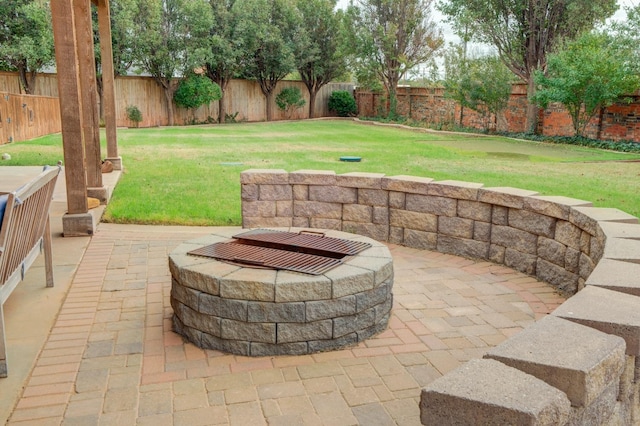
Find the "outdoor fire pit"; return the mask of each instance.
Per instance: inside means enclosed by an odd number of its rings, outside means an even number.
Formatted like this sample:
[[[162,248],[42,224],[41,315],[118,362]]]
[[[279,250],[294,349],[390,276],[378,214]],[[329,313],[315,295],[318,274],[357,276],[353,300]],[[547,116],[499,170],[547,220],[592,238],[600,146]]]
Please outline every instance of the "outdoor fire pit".
[[[174,311],[173,322],[175,330],[199,347],[252,356],[287,354],[304,354],[339,349],[362,341],[386,329],[392,304],[393,267],[390,252],[384,244],[362,236],[342,232],[294,229],[244,230],[225,228],[211,235],[186,242],[168,255],[172,278],[171,303]]]

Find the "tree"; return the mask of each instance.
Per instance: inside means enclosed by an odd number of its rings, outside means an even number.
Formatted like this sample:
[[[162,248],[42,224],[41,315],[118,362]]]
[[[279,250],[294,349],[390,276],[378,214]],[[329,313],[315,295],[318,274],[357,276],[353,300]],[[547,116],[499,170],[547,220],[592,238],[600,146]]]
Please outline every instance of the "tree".
[[[301,78],[308,90],[310,98],[309,105],[309,118],[315,118],[315,102],[318,91],[325,85],[346,71],[346,56],[341,48],[343,44],[340,38],[342,34],[340,30],[341,22],[341,15],[335,10],[336,0],[298,0],[297,5],[302,17],[301,31],[297,36],[300,41],[297,45],[296,59],[297,63],[297,69]]]
[[[439,4],[439,8],[455,26],[470,25],[472,39],[495,46],[501,59],[509,69],[527,84],[529,98],[533,99],[535,92],[534,76],[536,71],[546,71],[547,56],[561,39],[574,39],[579,34],[590,29],[613,14],[617,8],[615,0],[449,0]],[[537,125],[537,106],[531,99],[527,109],[527,131],[535,132]]]
[[[205,66],[206,74],[209,78],[219,86],[221,90],[221,96],[218,102],[218,123],[224,123],[226,114],[225,92],[229,82],[239,71],[240,59],[243,55],[242,46],[235,37],[235,30],[237,22],[234,6],[235,0],[210,0],[210,5],[212,9],[214,21],[210,31],[211,38],[210,43],[211,54]]]
[[[163,90],[167,106],[169,126],[174,124],[173,103],[173,95],[177,85],[176,77],[187,74],[195,68],[204,65],[209,54],[209,34],[213,20],[211,8],[205,0],[139,0],[137,12],[134,17],[136,30],[135,36],[137,40],[136,50],[136,62],[142,70],[148,72]]]
[[[286,77],[295,67],[294,45],[298,32],[299,16],[293,0],[237,0],[233,7],[238,19],[236,27],[236,33],[243,52],[243,56],[240,62],[244,76],[257,81],[266,100],[266,113],[267,121],[272,120],[273,114],[272,109],[273,93],[278,82]]]
[[[397,85],[407,72],[417,65],[428,61],[443,44],[441,32],[430,18],[432,0],[361,0],[356,7],[352,0],[347,10],[348,27],[352,30],[350,39],[355,59],[353,63],[360,69],[357,73],[368,75],[375,74],[382,82],[388,94],[389,106],[389,118],[397,118]]]
[[[487,56],[478,58],[466,60],[461,73],[447,76],[445,83],[445,96],[456,101],[463,107],[469,108],[481,114],[483,118],[483,123],[485,130],[489,130],[492,115],[497,125],[497,115],[506,108],[511,94],[513,75],[496,56]]]
[[[535,77],[535,83],[541,86],[534,99],[545,108],[550,102],[558,102],[563,104],[570,114],[576,135],[582,136],[587,125],[597,112],[617,101],[624,101],[623,95],[633,92],[640,87],[640,79],[633,65],[632,56],[625,44],[605,33],[589,32],[574,41],[570,42],[556,53],[549,56],[546,76],[539,71]]]
[[[54,48],[50,9],[47,3],[40,1],[18,0],[3,0],[0,9],[0,69],[17,71],[21,89],[27,94],[34,94],[36,74],[46,66],[54,63]]]

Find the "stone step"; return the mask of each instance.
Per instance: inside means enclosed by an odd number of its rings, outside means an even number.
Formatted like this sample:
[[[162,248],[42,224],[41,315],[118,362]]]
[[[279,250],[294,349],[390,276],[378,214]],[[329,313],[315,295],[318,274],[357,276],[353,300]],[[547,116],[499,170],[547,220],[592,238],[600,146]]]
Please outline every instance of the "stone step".
[[[570,401],[563,392],[532,376],[494,360],[486,359],[473,359],[457,369],[434,381],[422,390],[420,403],[421,423],[427,425],[483,425],[495,424],[514,425],[563,425],[568,421],[570,414]]]
[[[640,277],[640,264],[609,259],[602,259],[597,265],[586,281],[586,286],[596,286],[637,296],[640,296],[640,280],[637,278]]]
[[[594,286],[588,286],[566,301],[555,310],[551,315],[570,320],[599,330],[605,333],[616,335],[623,338],[626,343],[626,354],[636,356],[640,355],[640,297],[630,295]]]
[[[625,365],[625,343],[623,339],[576,323],[552,316],[547,316],[496,347],[488,351],[484,358],[494,359],[533,376],[566,393],[573,406],[580,407],[588,406],[598,398],[610,383],[617,383]]]
[[[630,262],[635,263],[640,263],[640,240],[623,238],[608,238],[604,250],[603,258]]]

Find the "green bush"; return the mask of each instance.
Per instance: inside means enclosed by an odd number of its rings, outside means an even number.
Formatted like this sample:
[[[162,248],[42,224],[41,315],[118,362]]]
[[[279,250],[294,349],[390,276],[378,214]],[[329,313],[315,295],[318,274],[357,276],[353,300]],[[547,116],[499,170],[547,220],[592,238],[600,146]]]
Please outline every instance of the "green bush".
[[[338,116],[343,117],[352,116],[356,114],[357,108],[355,100],[351,94],[347,91],[334,91],[330,96],[328,103],[328,107],[330,111],[336,112]]]
[[[279,109],[285,112],[286,119],[290,119],[294,111],[304,106],[306,102],[304,99],[300,90],[298,87],[287,87],[282,89],[275,99],[276,104]]]
[[[130,105],[126,107],[126,112],[128,119],[134,123],[135,127],[138,127],[140,122],[143,120],[142,114],[138,107],[134,105]]]
[[[189,109],[195,109],[199,107],[210,103],[221,98],[222,92],[219,86],[208,78],[202,75],[192,74],[181,81],[174,95],[174,101],[178,106]]]

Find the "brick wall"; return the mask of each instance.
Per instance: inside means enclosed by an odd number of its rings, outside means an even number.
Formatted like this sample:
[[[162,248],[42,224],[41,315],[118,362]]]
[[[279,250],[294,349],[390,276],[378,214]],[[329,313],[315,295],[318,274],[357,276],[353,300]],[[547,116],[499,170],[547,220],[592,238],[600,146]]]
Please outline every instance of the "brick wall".
[[[444,99],[444,88],[400,87],[398,91],[398,113],[413,120],[443,124],[459,124],[460,116],[460,106],[452,100]],[[587,126],[585,134],[588,138],[619,141],[623,140],[640,142],[640,95],[633,95],[631,103],[614,104],[595,116]],[[519,132],[526,132],[526,109],[527,105],[526,86],[522,84],[514,84],[508,106],[497,118],[489,117],[489,129],[498,131]],[[539,131],[545,136],[572,136],[574,132],[571,118],[562,105],[553,103],[545,110],[540,111]],[[355,91],[359,117],[370,117],[382,114],[388,108],[386,94],[361,91]],[[464,108],[462,123],[466,127],[481,129],[486,127],[483,117],[472,109]]]

